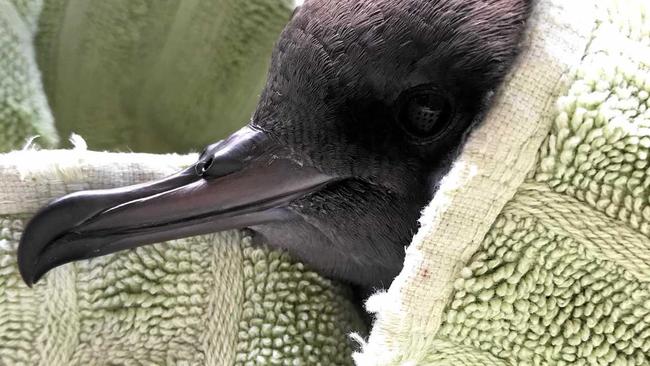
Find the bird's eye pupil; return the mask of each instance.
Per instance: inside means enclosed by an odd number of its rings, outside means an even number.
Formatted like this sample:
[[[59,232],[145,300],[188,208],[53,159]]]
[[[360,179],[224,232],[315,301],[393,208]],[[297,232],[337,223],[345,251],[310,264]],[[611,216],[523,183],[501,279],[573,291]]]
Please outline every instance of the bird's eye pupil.
[[[400,123],[407,133],[417,138],[430,138],[438,136],[445,131],[452,114],[452,110],[451,103],[441,94],[434,91],[426,90],[422,90],[406,96],[403,100],[401,104],[398,118]]]

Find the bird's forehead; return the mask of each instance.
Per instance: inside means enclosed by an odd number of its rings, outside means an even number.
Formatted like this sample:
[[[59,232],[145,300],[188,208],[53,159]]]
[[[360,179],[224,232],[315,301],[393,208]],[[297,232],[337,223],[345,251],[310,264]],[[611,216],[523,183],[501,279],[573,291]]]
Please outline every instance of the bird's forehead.
[[[321,94],[344,95],[350,96],[356,93],[368,93],[379,99],[392,99],[400,90],[426,82],[460,86],[466,81],[474,83],[482,77],[486,85],[491,84],[490,74],[512,49],[512,25],[516,7],[524,0],[497,0],[493,1],[465,0],[307,0],[294,16],[278,43],[271,69],[271,79],[281,79],[271,83],[278,89],[293,89],[297,95]]]
[[[409,7],[425,1],[397,4],[386,1],[364,1],[348,0],[336,1],[308,1],[296,15],[291,25],[287,29],[287,41],[299,47],[287,48],[288,53],[294,53],[296,58],[307,60],[315,56],[320,67],[312,69],[316,75],[310,75],[315,82],[321,81],[325,84],[333,84],[340,89],[349,89],[348,93],[355,91],[372,90],[373,95],[377,96],[378,91],[387,91],[387,85],[411,75],[418,68],[418,62],[427,54],[436,57],[432,52],[434,32],[427,28],[424,23],[418,25],[417,19],[409,16]],[[288,68],[296,64],[287,64]]]

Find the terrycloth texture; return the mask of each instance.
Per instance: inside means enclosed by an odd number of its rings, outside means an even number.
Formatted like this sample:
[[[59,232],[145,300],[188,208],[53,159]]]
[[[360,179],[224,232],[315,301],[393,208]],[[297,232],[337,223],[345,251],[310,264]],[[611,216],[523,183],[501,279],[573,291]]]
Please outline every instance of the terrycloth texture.
[[[28,138],[37,135],[42,136],[39,140],[42,146],[50,147],[58,144],[58,138],[53,125],[53,118],[47,103],[34,55],[33,39],[36,31],[36,23],[42,7],[42,1],[0,0],[0,153],[24,146]]]
[[[405,268],[386,293],[374,295],[367,305],[379,315],[363,353],[356,356],[360,365],[650,365],[650,183],[648,161],[650,137],[650,4],[645,0],[541,0],[537,3],[520,60],[495,98],[496,103],[482,126],[472,135],[461,156],[421,219],[423,226],[408,249]]]
[[[47,0],[0,0],[0,152],[22,147],[29,136],[42,135],[36,142],[48,148],[57,143],[52,117],[61,136],[69,136],[72,131],[85,137],[91,148],[127,151],[164,152],[198,150],[244,125],[249,119],[263,85],[273,44],[292,11],[292,0],[179,0],[169,1],[147,0]]]
[[[352,346],[347,334],[352,331],[364,331],[357,309],[351,304],[349,291],[294,262],[285,254],[251,247],[249,240],[237,231],[165,243],[63,266],[46,275],[43,282],[30,289],[23,284],[18,273],[15,254],[19,238],[27,218],[53,197],[83,189],[96,189],[135,183],[165,176],[194,161],[197,156],[98,153],[81,150],[71,151],[54,150],[50,151],[21,151],[0,155],[0,172],[3,187],[0,193],[0,365],[77,365],[351,365]]]

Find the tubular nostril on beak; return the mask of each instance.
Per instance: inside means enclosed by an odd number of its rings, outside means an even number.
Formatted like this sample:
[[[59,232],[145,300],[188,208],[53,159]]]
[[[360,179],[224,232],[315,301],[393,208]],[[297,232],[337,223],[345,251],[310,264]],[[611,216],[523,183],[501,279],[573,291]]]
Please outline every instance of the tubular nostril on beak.
[[[209,170],[215,160],[211,157],[204,160],[197,162],[196,166],[195,167],[195,171],[197,175],[202,176]]]
[[[268,145],[267,137],[261,131],[255,130],[249,127],[245,127],[224,140],[208,146],[201,154],[198,161],[194,166],[194,170],[196,175],[204,179],[212,179],[222,177],[237,172],[255,158],[269,152],[263,147]]]
[[[235,172],[241,170],[243,166],[242,162],[236,159],[225,157],[210,157],[197,163],[195,169],[196,173],[204,179],[208,179],[222,177]]]

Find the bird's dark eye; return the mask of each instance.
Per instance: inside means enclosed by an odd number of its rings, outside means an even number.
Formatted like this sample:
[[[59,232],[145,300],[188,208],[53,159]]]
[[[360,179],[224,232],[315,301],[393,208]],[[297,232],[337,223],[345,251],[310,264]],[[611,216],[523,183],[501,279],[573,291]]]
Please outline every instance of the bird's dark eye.
[[[442,136],[447,130],[453,115],[453,109],[451,101],[440,92],[436,90],[426,89],[421,89],[406,93],[399,101],[397,118],[402,127],[410,136],[419,140],[423,140],[430,141]]]

